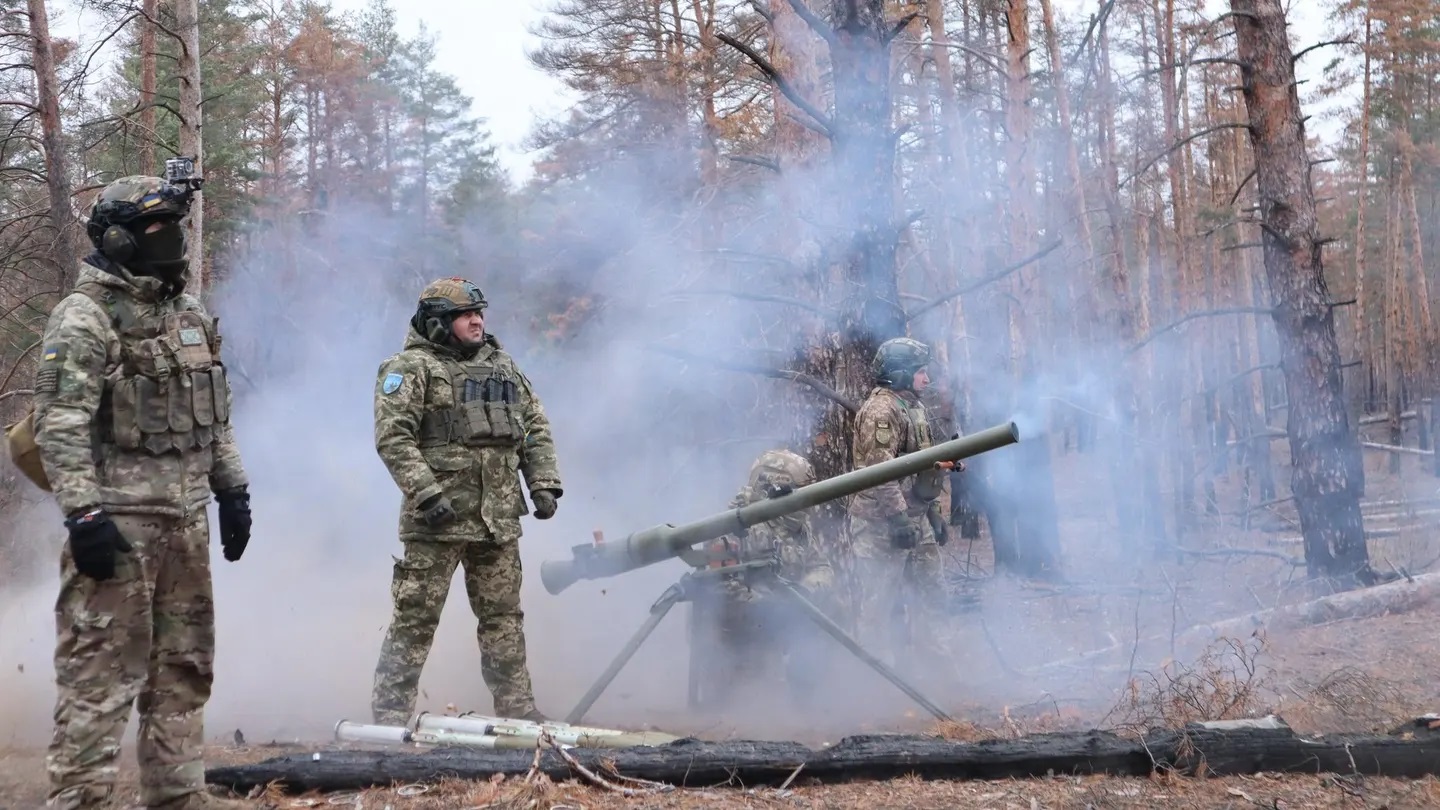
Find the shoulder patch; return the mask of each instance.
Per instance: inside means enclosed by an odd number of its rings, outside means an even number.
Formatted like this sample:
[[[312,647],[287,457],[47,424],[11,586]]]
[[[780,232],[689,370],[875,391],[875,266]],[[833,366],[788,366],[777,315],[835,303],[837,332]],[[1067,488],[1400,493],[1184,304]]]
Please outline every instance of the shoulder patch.
[[[40,368],[37,372],[35,380],[35,388],[37,392],[53,394],[58,392],[60,371],[67,354],[67,349],[64,343],[45,347],[42,352]]]
[[[388,372],[385,377],[382,384],[382,391],[386,394],[392,394],[399,389],[403,381],[403,377],[400,373],[394,372]]]

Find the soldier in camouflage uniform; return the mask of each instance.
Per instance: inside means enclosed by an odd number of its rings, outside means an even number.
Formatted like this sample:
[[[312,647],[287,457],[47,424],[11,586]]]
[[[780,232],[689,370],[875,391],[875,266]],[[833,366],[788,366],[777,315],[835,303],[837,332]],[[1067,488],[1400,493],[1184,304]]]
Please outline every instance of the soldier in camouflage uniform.
[[[49,316],[35,387],[35,436],[46,478],[65,517],[69,537],[61,558],[54,665],[57,685],[56,724],[47,759],[51,808],[88,808],[102,806],[113,793],[122,738],[133,703],[138,711],[137,749],[144,806],[170,810],[243,806],[205,793],[201,750],[204,709],[212,688],[214,629],[207,504],[213,491],[219,504],[220,535],[226,560],[238,560],[248,544],[251,522],[247,479],[229,422],[231,397],[215,322],[196,298],[184,293],[189,269],[182,221],[189,209],[192,188],[138,175],[117,180],[99,193],[86,228],[96,251],[81,262],[77,288]]]
[[[934,631],[944,598],[939,546],[947,541],[937,499],[943,492],[944,478],[955,465],[946,461],[937,468],[855,494],[849,510],[858,599],[857,620],[859,641],[875,655],[888,649],[897,664],[902,654],[920,646],[930,653],[945,651]],[[919,395],[928,384],[929,347],[905,337],[882,342],[871,364],[876,384],[856,414],[852,461],[856,470],[932,446],[928,415]],[[908,617],[908,634],[891,624],[893,615],[902,608]]]
[[[457,277],[435,280],[423,290],[403,350],[380,364],[374,397],[375,447],[403,495],[398,531],[405,553],[395,561],[392,584],[393,614],[374,677],[372,711],[376,724],[406,724],[414,708],[418,684],[456,567],[462,567],[470,605],[477,619],[482,675],[493,696],[495,711],[502,716],[539,720],[529,675],[521,606],[520,517],[529,513],[519,483],[523,475],[539,520],[552,518],[563,491],[550,424],[531,383],[493,335],[484,333],[485,299],[478,286]]]
[[[717,656],[700,656],[708,693],[706,699],[722,697],[742,678],[765,674],[783,658],[787,681],[793,693],[807,696],[819,680],[825,650],[823,632],[772,589],[766,571],[758,574],[738,573],[722,577],[711,599],[702,598],[693,614],[697,636],[691,643],[714,645]],[[835,581],[831,560],[812,525],[809,514],[804,510],[748,527],[743,534],[720,537],[709,548],[710,557],[718,563],[769,559],[778,561],[773,573],[800,587],[810,601],[833,618],[836,614]],[[815,481],[813,466],[798,454],[781,448],[764,451],[752,464],[746,485],[730,500],[729,508],[739,508],[766,498],[778,497]]]

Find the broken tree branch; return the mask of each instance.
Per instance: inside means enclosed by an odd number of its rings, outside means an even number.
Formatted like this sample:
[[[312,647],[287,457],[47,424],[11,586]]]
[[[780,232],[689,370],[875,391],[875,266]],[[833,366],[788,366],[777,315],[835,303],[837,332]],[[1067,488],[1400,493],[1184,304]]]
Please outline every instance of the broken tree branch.
[[[907,319],[912,320],[950,300],[970,293],[1000,280],[1037,261],[1056,249],[1062,244],[1063,240],[1058,238],[1031,255],[990,275],[941,295],[909,313]]]
[[[813,376],[800,372],[787,369],[727,361],[719,358],[708,357],[673,348],[653,346],[648,348],[653,351],[687,361],[699,362],[734,371],[759,374],[776,379],[784,379],[804,385],[853,413],[858,412],[858,403]]]
[[[739,51],[769,78],[789,101],[808,115],[824,129],[824,134],[833,138],[834,126],[833,121],[807,100],[762,56],[744,43],[724,32],[717,32],[717,38]]]

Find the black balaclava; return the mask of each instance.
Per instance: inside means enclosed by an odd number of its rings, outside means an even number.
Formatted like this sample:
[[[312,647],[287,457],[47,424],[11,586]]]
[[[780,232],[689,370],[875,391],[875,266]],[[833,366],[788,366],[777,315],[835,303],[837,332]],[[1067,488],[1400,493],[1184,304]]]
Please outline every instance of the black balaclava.
[[[158,221],[163,224],[159,229],[146,233],[147,229],[157,220],[143,221],[135,224],[132,231],[136,245],[135,255],[127,262],[133,272],[157,278],[173,285],[181,285],[189,263],[186,257],[186,236],[184,227],[179,219],[166,218]]]

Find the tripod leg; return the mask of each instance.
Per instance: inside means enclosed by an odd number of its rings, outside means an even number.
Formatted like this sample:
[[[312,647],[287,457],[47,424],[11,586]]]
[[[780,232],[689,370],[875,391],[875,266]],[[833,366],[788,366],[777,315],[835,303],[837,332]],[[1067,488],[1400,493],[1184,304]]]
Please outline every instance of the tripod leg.
[[[628,662],[669,611],[684,596],[681,588],[671,586],[651,608],[650,615],[613,660],[602,674],[565,718],[565,722],[572,724],[578,723]]]
[[[937,718],[943,721],[953,721],[951,717],[905,681],[888,666],[868,652],[788,582],[781,583],[786,594],[796,604],[816,623],[831,636]]]

